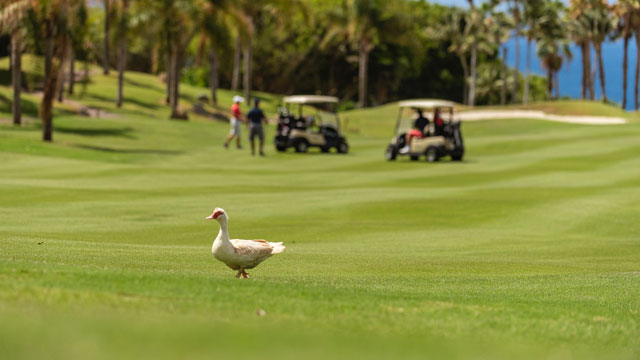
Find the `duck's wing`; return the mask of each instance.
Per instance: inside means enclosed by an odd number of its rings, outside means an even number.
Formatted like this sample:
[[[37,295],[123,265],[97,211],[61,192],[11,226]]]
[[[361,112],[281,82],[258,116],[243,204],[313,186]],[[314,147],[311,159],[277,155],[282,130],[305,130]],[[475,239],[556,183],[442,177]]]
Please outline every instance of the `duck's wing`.
[[[245,255],[250,256],[256,258],[265,257],[271,255],[274,249],[272,245],[264,240],[248,240],[232,239],[231,242],[233,246],[235,252],[240,255]]]

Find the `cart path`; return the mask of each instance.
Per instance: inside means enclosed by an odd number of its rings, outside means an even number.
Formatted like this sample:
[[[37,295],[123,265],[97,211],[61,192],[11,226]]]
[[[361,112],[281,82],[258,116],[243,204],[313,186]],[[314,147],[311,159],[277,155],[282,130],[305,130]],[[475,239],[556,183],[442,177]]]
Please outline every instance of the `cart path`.
[[[542,111],[532,110],[472,110],[458,113],[459,118],[464,121],[494,120],[503,119],[536,119],[577,124],[598,125],[615,125],[628,123],[626,119],[618,117],[590,116],[581,116],[559,115],[549,114]]]

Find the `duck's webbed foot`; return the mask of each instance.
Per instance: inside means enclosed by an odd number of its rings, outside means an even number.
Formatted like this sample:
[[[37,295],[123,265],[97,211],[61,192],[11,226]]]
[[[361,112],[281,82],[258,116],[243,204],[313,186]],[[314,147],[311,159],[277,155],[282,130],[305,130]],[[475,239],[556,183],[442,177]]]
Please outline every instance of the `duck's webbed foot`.
[[[248,272],[247,274],[245,270],[242,270],[242,278],[247,279],[249,278]]]

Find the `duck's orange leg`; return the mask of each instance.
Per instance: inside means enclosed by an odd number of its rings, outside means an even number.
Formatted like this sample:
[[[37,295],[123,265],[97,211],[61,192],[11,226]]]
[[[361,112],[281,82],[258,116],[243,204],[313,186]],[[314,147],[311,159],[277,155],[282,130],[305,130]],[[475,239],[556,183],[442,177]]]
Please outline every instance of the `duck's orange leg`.
[[[249,278],[248,273],[246,273],[246,272],[243,268],[242,273],[242,278],[247,279]]]
[[[240,269],[237,273],[235,277],[238,278],[240,278],[243,274],[244,270]]]

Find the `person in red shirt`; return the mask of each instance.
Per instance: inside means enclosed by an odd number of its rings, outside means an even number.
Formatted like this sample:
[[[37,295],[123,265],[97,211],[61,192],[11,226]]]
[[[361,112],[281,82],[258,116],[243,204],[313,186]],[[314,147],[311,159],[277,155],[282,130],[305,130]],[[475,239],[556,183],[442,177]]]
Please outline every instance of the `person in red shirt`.
[[[226,138],[224,143],[224,147],[227,148],[234,137],[236,138],[237,146],[238,150],[242,148],[241,143],[241,125],[245,120],[242,111],[240,107],[240,103],[244,102],[244,98],[240,96],[234,96],[233,101],[234,103],[231,108],[231,112],[232,116],[230,120],[230,131]]]
[[[435,136],[442,136],[444,133],[444,121],[442,118],[440,109],[435,109],[434,116],[434,128]]]

